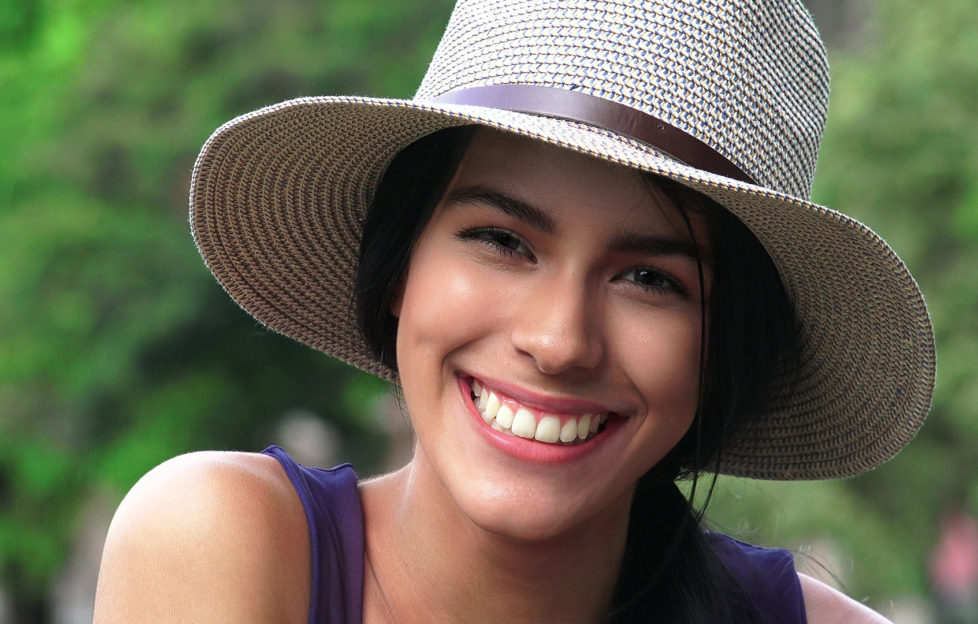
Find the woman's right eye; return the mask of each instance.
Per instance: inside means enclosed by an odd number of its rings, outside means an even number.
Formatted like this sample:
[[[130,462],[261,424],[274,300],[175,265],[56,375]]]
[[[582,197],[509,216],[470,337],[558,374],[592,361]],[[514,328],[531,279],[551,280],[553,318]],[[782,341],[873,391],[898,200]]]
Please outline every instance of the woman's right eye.
[[[512,256],[519,255],[535,261],[534,256],[528,247],[519,236],[508,230],[500,228],[489,227],[487,228],[476,228],[465,230],[459,233],[460,239],[478,241],[502,254]]]

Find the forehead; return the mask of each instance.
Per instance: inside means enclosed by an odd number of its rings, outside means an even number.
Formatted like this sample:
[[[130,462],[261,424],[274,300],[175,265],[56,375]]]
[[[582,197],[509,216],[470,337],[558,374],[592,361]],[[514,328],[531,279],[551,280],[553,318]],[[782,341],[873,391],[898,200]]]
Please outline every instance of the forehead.
[[[475,187],[504,192],[530,204],[552,215],[558,220],[583,220],[596,226],[602,223],[614,224],[623,229],[650,228],[660,231],[666,229],[683,238],[689,238],[690,226],[701,249],[709,241],[707,220],[700,212],[681,209],[676,203],[683,198],[668,196],[649,174],[522,136],[508,134],[488,129],[480,129],[475,132],[450,189]]]
[[[468,177],[510,180],[524,178],[533,178],[544,181],[572,177],[580,182],[580,186],[588,186],[615,192],[630,190],[637,194],[641,194],[642,175],[636,170],[526,137],[509,134],[489,129],[479,129],[474,134],[462,162],[461,171]]]

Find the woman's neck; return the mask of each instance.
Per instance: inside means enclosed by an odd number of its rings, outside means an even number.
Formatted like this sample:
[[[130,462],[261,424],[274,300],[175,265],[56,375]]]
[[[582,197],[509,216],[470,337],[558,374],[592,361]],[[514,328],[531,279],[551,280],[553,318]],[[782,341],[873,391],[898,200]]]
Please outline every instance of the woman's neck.
[[[515,622],[598,622],[611,603],[627,537],[628,501],[624,501],[619,510],[610,510],[604,517],[580,522],[573,529],[539,540],[518,539],[482,529],[463,514],[425,463],[417,458],[398,472],[365,483],[360,487],[364,506],[366,541],[364,596],[364,621],[369,623],[456,622],[496,621]]]

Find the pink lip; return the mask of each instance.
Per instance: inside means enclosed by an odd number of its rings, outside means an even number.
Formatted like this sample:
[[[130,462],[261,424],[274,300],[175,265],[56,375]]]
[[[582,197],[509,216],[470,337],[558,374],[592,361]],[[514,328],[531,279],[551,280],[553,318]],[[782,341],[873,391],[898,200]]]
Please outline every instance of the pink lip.
[[[484,385],[513,399],[526,406],[535,408],[541,411],[553,413],[580,414],[588,413],[597,414],[614,412],[621,413],[615,407],[581,399],[546,396],[514,385],[505,381],[482,377],[474,378]],[[472,382],[473,377],[461,374],[460,378],[466,383]]]
[[[490,444],[507,454],[517,459],[534,463],[555,465],[577,461],[598,451],[621,427],[625,419],[618,417],[610,418],[605,425],[605,429],[597,436],[585,442],[574,445],[565,445],[551,444],[500,433],[486,424],[471,398],[471,377],[457,376],[459,388],[464,403],[472,418],[473,426]],[[557,403],[549,399],[541,402],[531,400],[525,402],[530,406],[557,411],[587,413],[612,411],[596,404],[585,401],[560,399]],[[528,398],[525,392],[514,392],[511,385],[486,382],[490,387],[504,393],[521,402]]]

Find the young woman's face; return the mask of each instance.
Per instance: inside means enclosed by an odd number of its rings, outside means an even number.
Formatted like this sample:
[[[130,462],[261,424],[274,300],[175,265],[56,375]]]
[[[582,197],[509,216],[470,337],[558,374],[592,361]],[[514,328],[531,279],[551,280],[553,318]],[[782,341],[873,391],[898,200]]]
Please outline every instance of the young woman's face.
[[[697,405],[702,309],[696,254],[700,253],[707,285],[710,272],[706,225],[690,214],[698,250],[679,211],[634,171],[525,139],[482,130],[474,138],[452,183],[417,242],[392,311],[398,318],[397,359],[404,396],[418,438],[414,467],[424,470],[466,517],[485,529],[527,539],[546,539],[583,526],[621,518],[627,511],[636,481],[674,446],[690,426]]]

